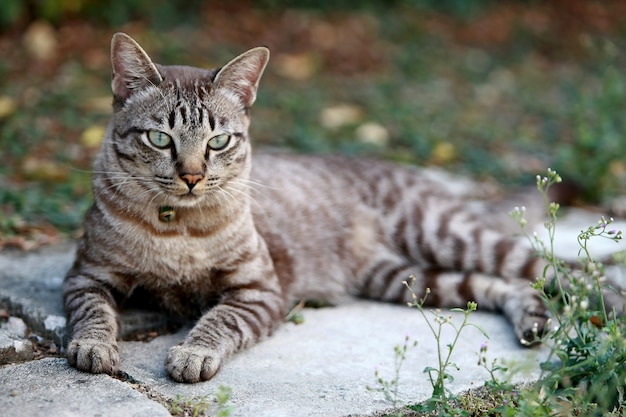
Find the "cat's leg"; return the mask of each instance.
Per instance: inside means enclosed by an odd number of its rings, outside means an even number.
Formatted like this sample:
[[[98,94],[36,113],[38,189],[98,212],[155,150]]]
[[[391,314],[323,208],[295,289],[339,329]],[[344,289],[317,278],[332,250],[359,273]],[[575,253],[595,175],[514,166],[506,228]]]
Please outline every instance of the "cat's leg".
[[[527,279],[503,278],[480,273],[445,271],[434,268],[426,268],[406,262],[398,262],[397,258],[391,258],[377,262],[364,278],[361,295],[370,298],[399,303],[409,303],[415,301],[413,294],[406,286],[411,286],[418,300],[424,297],[428,289],[429,293],[425,305],[445,308],[456,307],[465,307],[469,301],[475,301],[480,309],[503,312],[512,324],[517,338],[523,344],[531,343],[544,332],[548,321],[547,310],[537,291],[531,287]],[[415,277],[414,281],[409,277]]]
[[[72,332],[72,339],[67,348],[67,358],[70,365],[85,372],[115,374],[118,370],[119,356],[116,338],[118,331],[118,314],[116,308],[117,304],[110,287],[94,276],[86,273],[70,271],[64,281],[63,292],[64,306],[68,320],[68,324]]]
[[[210,379],[217,373],[224,361],[234,353],[253,344],[264,337],[269,336],[282,321],[285,310],[285,303],[282,290],[268,254],[266,252],[241,265],[234,271],[221,275],[220,280],[227,286],[223,289],[221,302],[202,316],[190,332],[183,343],[173,347],[169,350],[166,362],[166,369],[171,378],[177,381],[191,383]]]

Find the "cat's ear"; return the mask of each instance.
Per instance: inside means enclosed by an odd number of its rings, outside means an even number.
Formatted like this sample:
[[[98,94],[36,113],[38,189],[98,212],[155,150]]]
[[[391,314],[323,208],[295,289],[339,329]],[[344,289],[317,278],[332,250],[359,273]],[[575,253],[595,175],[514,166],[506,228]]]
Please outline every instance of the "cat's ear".
[[[129,36],[123,33],[117,33],[113,35],[111,43],[112,81],[112,89],[115,99],[123,103],[127,99],[136,91],[144,88],[149,85],[159,85],[163,80],[156,67],[147,54],[139,45],[138,43]]]
[[[269,60],[270,53],[268,49],[264,47],[256,47],[240,55],[231,61],[220,70],[215,77],[214,84],[219,87],[227,89],[236,94],[241,101],[244,107],[249,107],[254,103],[259,82],[265,68]]]

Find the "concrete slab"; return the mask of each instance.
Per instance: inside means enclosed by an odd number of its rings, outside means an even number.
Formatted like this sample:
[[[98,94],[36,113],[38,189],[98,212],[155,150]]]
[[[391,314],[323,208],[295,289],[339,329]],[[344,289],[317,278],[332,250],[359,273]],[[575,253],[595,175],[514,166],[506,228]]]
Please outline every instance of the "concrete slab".
[[[120,348],[123,370],[167,397],[200,397],[215,394],[220,384],[232,388],[231,402],[234,407],[234,416],[282,417],[312,416],[337,417],[353,414],[368,414],[389,408],[390,404],[381,393],[369,391],[367,387],[376,385],[374,372],[377,368],[385,379],[393,379],[394,346],[403,343],[406,336],[418,341],[418,346],[410,350],[400,376],[400,404],[413,403],[429,398],[432,389],[423,371],[426,366],[437,366],[437,347],[425,321],[415,308],[364,301],[356,301],[350,304],[320,309],[306,309],[304,313],[305,321],[302,325],[286,324],[272,337],[232,358],[212,381],[192,385],[176,384],[167,379],[164,370],[164,362],[168,348],[183,339],[185,330],[173,335],[160,337],[148,343],[124,342]],[[452,360],[462,371],[450,370],[455,379],[451,387],[456,393],[482,385],[489,374],[476,364],[481,343],[489,339],[489,358],[505,358],[526,364],[531,373],[517,375],[515,382],[534,380],[537,376],[538,357],[545,352],[539,349],[526,349],[519,346],[507,321],[499,315],[475,312],[471,316],[471,321],[485,330],[490,337],[486,338],[476,328],[466,327]],[[452,341],[455,332],[447,325],[442,335],[442,348]],[[458,326],[462,321],[462,314],[453,313],[453,322]]]
[[[61,287],[64,275],[70,267],[73,261],[75,246],[72,242],[59,245],[49,246],[36,251],[25,253],[14,249],[10,249],[0,252],[0,308],[6,309],[11,315],[22,318],[30,328],[42,336],[53,339],[57,344],[62,344],[65,332],[65,323],[61,295]]]
[[[24,252],[11,249],[0,252],[0,307],[13,316],[21,317],[31,329],[41,336],[52,340],[60,346],[67,344],[66,321],[62,301],[62,284],[65,275],[73,263],[76,246],[72,241],[67,243],[42,248],[32,252]],[[165,327],[171,322],[163,313],[134,310],[129,310],[122,316],[120,335],[124,337],[138,331]]]
[[[0,416],[62,417],[82,417],[86,416],[117,417],[123,416],[142,417],[165,417],[170,415],[166,408],[133,389],[127,384],[105,375],[89,375],[70,368],[65,359],[53,359],[49,358],[14,366],[0,367]]]

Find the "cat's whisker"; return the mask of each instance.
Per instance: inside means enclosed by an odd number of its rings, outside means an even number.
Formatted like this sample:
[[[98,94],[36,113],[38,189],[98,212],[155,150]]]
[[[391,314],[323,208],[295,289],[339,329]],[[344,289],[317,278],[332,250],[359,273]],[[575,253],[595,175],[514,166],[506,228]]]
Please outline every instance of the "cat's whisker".
[[[239,193],[245,195],[246,198],[253,203],[260,209],[264,212],[264,208],[262,206],[249,192],[245,191],[239,189],[229,185],[230,186],[223,187],[229,191]]]
[[[114,192],[114,197],[117,197],[118,192],[120,192],[121,188],[126,184],[129,182],[128,178],[120,178],[123,180],[118,182],[111,181],[111,183],[109,186],[102,188],[102,189],[98,191],[101,192],[113,190]]]
[[[258,187],[275,190],[279,190],[282,188],[265,184],[261,182],[250,179],[240,178],[233,178],[232,181],[239,184],[247,186],[253,189],[258,186]]]
[[[157,198],[164,195],[167,197],[167,194],[163,191],[159,189],[155,189],[157,190],[147,190],[147,192],[152,191],[156,191],[156,192],[150,201],[149,200],[148,206],[151,206],[156,198]]]
[[[143,200],[147,196],[152,195],[152,198],[148,201],[147,206],[151,206],[153,204],[154,200],[163,195],[167,196],[167,193],[157,186],[148,182],[142,192],[138,193],[136,198]]]
[[[232,196],[225,193],[222,189],[218,188],[213,190],[206,195],[211,199],[212,204],[216,204],[220,209],[228,209],[232,200]]]
[[[247,191],[238,190],[238,191],[245,192],[250,196],[250,198],[254,200],[253,193],[257,193],[264,196],[264,191],[271,189],[277,189],[277,187],[265,186],[258,182],[250,180],[246,180],[241,178],[234,178],[229,181],[231,187],[235,186],[241,187]],[[259,189],[259,185],[260,186],[266,189]]]
[[[237,202],[237,198],[232,194],[228,191],[220,186],[217,186],[218,193],[215,194],[220,196],[220,197],[225,195],[225,196],[229,197],[231,201],[236,202]]]
[[[111,181],[111,185],[110,185],[104,189],[109,190],[114,190],[114,196],[118,197],[117,196],[124,186],[128,184],[133,180],[136,182],[142,182],[143,185],[145,180],[145,184],[149,184],[150,177],[141,177],[129,175],[124,176],[113,177],[108,177]]]
[[[123,171],[102,171],[92,170],[82,169],[74,167],[70,168],[74,171],[83,173],[98,174],[128,174],[127,172]]]

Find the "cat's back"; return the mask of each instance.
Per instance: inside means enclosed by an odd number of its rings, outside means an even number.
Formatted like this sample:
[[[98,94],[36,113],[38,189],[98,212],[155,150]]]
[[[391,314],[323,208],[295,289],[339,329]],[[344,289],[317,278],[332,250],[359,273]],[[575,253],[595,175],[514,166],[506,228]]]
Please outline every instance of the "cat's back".
[[[444,179],[439,179],[430,172],[374,160],[336,156],[305,156],[286,154],[259,154],[254,156],[250,184],[253,216],[257,229],[266,241],[276,265],[277,272],[285,280],[294,281],[291,292],[294,296],[328,300],[329,295],[354,293],[358,286],[359,278],[379,254],[393,249],[396,230],[406,216],[422,207],[435,206],[445,209],[441,204],[425,202],[434,198],[447,205],[460,198]],[[465,192],[472,187],[464,187]]]
[[[304,227],[312,222],[339,227],[348,220],[356,211],[389,209],[403,199],[403,194],[409,193],[414,194],[434,189],[429,179],[420,177],[418,171],[380,161],[338,156],[313,156],[285,154],[255,154],[250,180],[253,210],[274,217],[284,218],[293,227]]]
[[[410,196],[414,198],[422,194],[436,197],[468,199],[485,199],[498,193],[499,189],[489,184],[484,184],[449,174],[439,169],[419,168],[373,159],[331,155],[297,155],[286,153],[264,153],[254,155],[253,160],[250,186],[254,196],[270,195],[274,198],[282,197],[293,204],[302,203],[310,204],[317,200],[321,200],[331,203],[335,206],[351,205],[357,202],[383,209],[385,205],[392,205]]]

